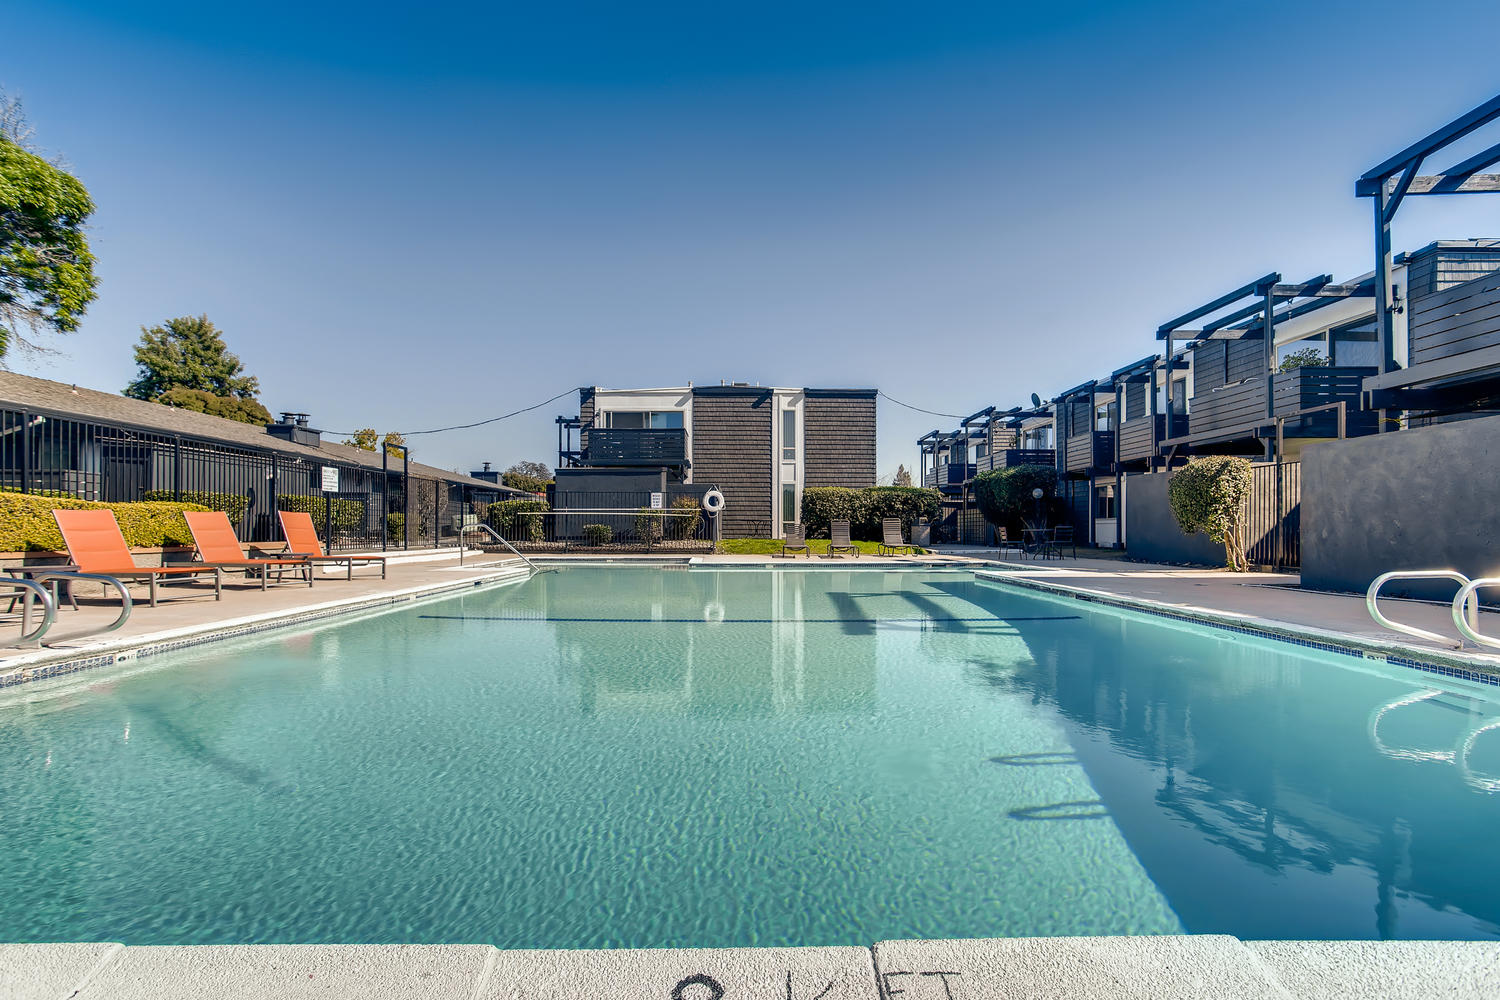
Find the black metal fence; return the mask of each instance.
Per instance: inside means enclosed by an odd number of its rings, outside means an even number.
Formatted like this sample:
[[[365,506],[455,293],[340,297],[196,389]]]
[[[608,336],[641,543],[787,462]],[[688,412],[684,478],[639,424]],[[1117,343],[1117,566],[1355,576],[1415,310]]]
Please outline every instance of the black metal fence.
[[[107,423],[75,419],[27,410],[0,409],[0,490],[60,496],[100,502],[159,500],[193,502],[227,511],[242,542],[281,542],[277,510],[309,512],[330,551],[409,548],[458,543],[453,514],[472,509],[465,487],[329,459],[315,459]],[[337,470],[338,491],[323,493],[324,468]]]
[[[1252,468],[1252,486],[1244,507],[1246,556],[1250,564],[1277,568],[1296,568],[1301,566],[1300,536],[1301,462],[1255,464]]]
[[[715,545],[713,520],[700,506],[706,487],[683,486],[657,495],[640,491],[558,491],[552,494],[550,511],[521,511],[501,517],[491,513],[485,522],[519,550],[529,552],[647,552],[697,554],[712,552]],[[497,543],[485,548],[505,549]]]

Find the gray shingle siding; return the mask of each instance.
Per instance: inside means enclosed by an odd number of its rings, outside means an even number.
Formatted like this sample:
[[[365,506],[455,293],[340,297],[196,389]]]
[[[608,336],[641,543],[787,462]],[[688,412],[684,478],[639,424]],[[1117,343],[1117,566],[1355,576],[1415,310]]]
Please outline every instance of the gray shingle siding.
[[[722,529],[723,537],[742,537],[769,530],[771,515],[771,424],[773,405],[770,390],[750,390],[740,393],[694,393],[692,474],[695,485],[717,485],[726,498]]]
[[[861,488],[874,485],[876,476],[875,434],[876,408],[874,396],[862,394],[848,397],[809,395],[804,400],[804,488],[831,487]]]

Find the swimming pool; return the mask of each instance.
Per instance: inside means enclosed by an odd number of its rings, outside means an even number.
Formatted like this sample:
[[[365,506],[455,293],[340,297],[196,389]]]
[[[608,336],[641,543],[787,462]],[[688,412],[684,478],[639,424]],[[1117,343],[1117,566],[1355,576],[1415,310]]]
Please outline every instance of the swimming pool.
[[[1500,871],[1489,851],[1500,813],[1500,691],[1492,687],[978,581],[963,572],[566,567],[526,581],[296,633],[270,633],[8,692],[0,700],[0,837],[9,861],[0,904],[0,941],[114,940],[130,944],[250,942],[488,942],[504,947],[862,944],[892,938],[1193,932],[1293,938],[1500,937]]]

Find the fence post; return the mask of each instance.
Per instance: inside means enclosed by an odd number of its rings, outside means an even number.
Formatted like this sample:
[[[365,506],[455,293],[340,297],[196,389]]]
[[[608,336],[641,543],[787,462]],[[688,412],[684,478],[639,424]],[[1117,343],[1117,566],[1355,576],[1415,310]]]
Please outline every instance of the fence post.
[[[180,435],[173,437],[173,487],[174,501],[181,502],[183,470],[182,459],[182,443]]]
[[[19,440],[21,483],[21,492],[28,495],[31,491],[30,486],[30,413],[23,409],[20,413],[20,429]]]

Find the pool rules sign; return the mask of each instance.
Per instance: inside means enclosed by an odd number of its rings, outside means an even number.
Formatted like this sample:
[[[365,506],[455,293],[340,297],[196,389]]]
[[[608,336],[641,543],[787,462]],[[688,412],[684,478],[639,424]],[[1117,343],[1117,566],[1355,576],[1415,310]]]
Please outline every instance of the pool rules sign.
[[[339,469],[336,467],[326,467],[321,467],[321,491],[325,493],[335,493],[339,492]]]

